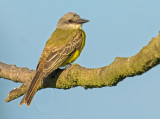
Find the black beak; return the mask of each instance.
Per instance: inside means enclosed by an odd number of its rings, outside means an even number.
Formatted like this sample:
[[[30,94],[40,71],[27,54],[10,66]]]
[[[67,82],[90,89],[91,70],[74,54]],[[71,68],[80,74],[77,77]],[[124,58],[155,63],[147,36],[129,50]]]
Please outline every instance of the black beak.
[[[90,21],[85,19],[81,19],[77,21],[75,21],[77,22],[75,23],[82,24]]]

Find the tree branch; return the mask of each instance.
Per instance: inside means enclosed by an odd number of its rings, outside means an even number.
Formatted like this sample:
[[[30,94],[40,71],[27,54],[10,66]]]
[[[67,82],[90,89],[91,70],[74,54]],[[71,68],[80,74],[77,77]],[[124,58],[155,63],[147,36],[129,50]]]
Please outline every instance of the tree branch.
[[[52,74],[46,78],[40,86],[39,89],[46,88],[54,88],[67,89],[78,86],[84,87],[85,89],[90,88],[98,88],[106,86],[114,86],[121,81],[127,77],[130,77],[142,74],[160,63],[160,33],[156,38],[152,38],[152,39],[147,46],[143,47],[141,51],[137,54],[131,57],[116,57],[113,63],[112,63],[108,66],[103,67],[94,69],[86,68],[79,66],[81,65],[75,64],[71,66],[67,69],[58,69]],[[31,81],[34,76],[36,72],[36,71],[25,68],[16,67],[15,65],[10,65],[0,62],[0,77],[3,78],[11,80],[15,82],[19,82],[23,83],[21,86],[11,91],[6,99],[7,103],[8,102],[19,97],[24,94],[27,90]]]

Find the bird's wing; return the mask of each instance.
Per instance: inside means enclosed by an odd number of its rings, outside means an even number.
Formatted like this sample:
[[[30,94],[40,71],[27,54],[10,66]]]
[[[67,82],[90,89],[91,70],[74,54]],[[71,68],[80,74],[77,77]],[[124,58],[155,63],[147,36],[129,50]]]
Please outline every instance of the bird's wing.
[[[77,49],[81,46],[82,40],[82,35],[81,33],[77,33],[75,37],[73,37],[73,40],[69,42],[69,43],[58,49],[53,47],[53,48],[49,54],[44,65],[44,67],[43,71],[45,75],[46,76],[47,76],[53,71],[59,67],[71,56],[72,56],[72,55],[76,50]]]
[[[51,53],[53,53],[55,53],[56,56],[56,52],[57,50],[59,53],[61,49],[62,51],[64,46],[65,47],[68,43],[68,45],[75,40],[76,36],[79,36],[80,35],[82,31],[80,30],[64,30],[56,29],[47,42],[43,51],[40,58],[37,66],[37,70],[43,71],[40,69],[43,69],[45,63],[47,58],[50,59],[48,58],[52,56]],[[54,54],[53,54],[53,55],[54,58]]]

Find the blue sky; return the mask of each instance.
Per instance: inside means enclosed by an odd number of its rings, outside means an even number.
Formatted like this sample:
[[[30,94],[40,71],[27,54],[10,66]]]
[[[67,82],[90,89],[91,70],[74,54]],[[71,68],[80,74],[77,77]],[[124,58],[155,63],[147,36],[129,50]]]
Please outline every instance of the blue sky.
[[[31,69],[35,69],[39,58],[46,42],[54,30],[59,19],[61,17],[66,13],[71,11],[79,14],[83,18],[90,19],[89,23],[84,24],[83,28],[86,33],[86,45],[80,57],[75,62],[85,67],[92,68],[96,68],[108,65],[113,61],[115,57],[127,57],[132,56],[139,52],[142,47],[148,44],[151,38],[157,36],[160,29],[160,17],[159,13],[160,9],[160,0],[99,0],[91,1],[83,0],[79,1],[75,0],[68,0],[64,1],[56,0],[0,0],[0,61],[10,64],[15,64],[20,67],[27,67]],[[28,109],[25,105],[19,106],[22,97],[8,103],[4,102],[7,95],[12,89],[21,85],[20,83],[16,83],[0,78],[0,118],[5,119],[16,119],[21,118],[26,119],[30,118],[49,119],[91,119],[107,119],[105,118],[114,119],[133,119],[137,118],[154,119],[160,118],[160,97],[159,93],[160,87],[160,83],[159,76],[160,66],[157,66],[143,75],[127,78],[114,87],[106,87],[86,90],[80,87],[73,88],[68,90],[58,89],[44,89],[37,92],[30,107]]]

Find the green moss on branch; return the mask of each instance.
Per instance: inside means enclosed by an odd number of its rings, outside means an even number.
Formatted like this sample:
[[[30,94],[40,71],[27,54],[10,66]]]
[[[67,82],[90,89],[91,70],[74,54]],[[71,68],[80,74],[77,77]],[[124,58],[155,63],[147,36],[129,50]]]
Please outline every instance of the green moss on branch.
[[[73,65],[69,68],[64,70],[60,69],[56,70],[53,74],[46,78],[40,86],[39,89],[44,88],[52,88],[67,89],[78,86],[84,87],[85,89],[90,88],[98,88],[106,86],[114,86],[116,85],[127,77],[131,77],[133,76],[140,75],[152,68],[160,63],[160,35],[156,36],[158,37],[152,39],[147,46],[143,47],[141,51],[137,54],[131,57],[119,57],[115,58],[114,62],[112,63],[108,66],[93,69],[81,67],[80,65],[76,64]],[[5,63],[0,62],[0,77],[5,78],[11,80],[15,82],[22,82],[23,84],[19,87],[11,91],[6,99],[7,102],[17,98],[24,94],[27,90],[31,81],[35,74],[35,71],[27,69],[28,68],[20,68],[13,65],[3,64]]]

